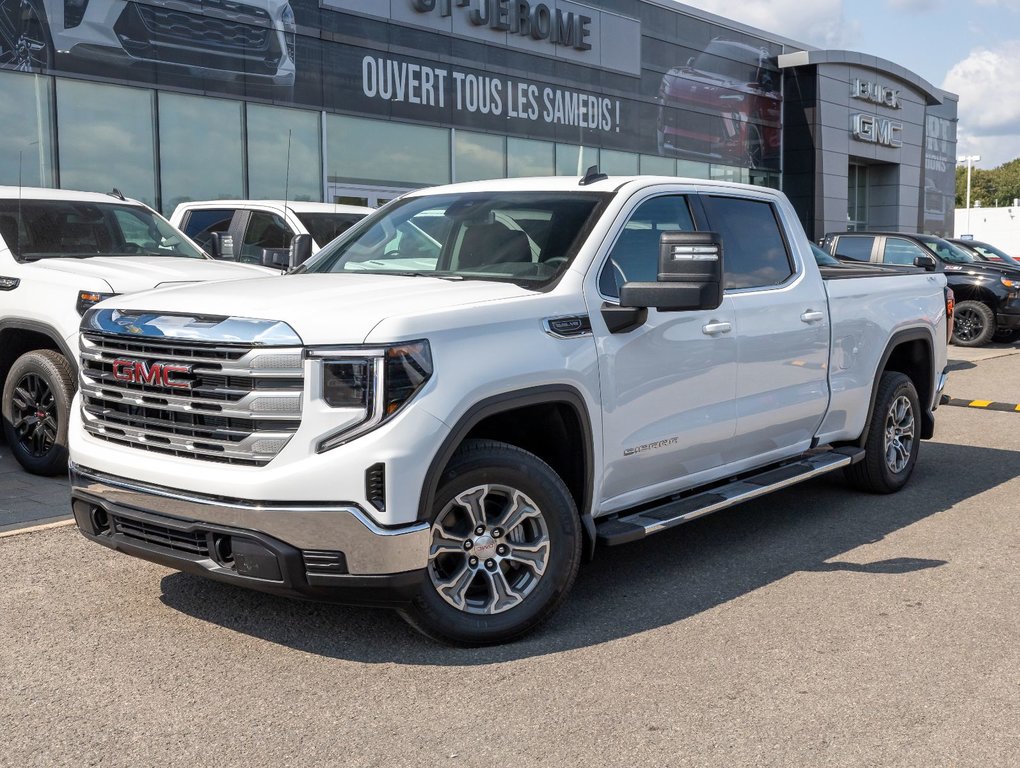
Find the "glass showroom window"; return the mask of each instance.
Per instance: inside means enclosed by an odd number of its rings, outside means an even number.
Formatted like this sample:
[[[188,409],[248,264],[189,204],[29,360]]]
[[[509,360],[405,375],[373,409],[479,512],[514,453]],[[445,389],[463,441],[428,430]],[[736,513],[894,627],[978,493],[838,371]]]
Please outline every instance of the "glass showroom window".
[[[556,144],[556,175],[564,176],[583,176],[588,168],[599,163],[599,148],[564,144]]]
[[[283,199],[321,202],[323,192],[321,150],[320,116],[318,112],[256,104],[247,104],[248,176],[249,197],[253,199]],[[289,165],[288,170],[288,136],[290,142]]]
[[[108,192],[116,188],[125,195],[142,201],[151,206],[156,205],[156,166],[153,121],[154,94],[152,90],[57,79],[58,150],[61,186],[68,189]]]
[[[676,176],[676,160],[669,158],[641,154],[639,160],[640,174],[651,175]]]
[[[242,102],[168,93],[159,93],[159,136],[161,199],[164,214],[170,215],[178,204],[192,200],[244,198],[243,163],[244,159],[241,116]]]
[[[454,157],[455,181],[472,181],[495,178],[502,178],[506,176],[506,137],[487,134],[474,133],[457,130],[454,133]]]
[[[600,170],[605,173],[611,176],[629,176],[638,174],[638,154],[612,150],[602,149],[600,153]]]
[[[327,171],[330,179],[385,184],[422,186],[449,183],[451,158],[449,129],[437,128],[335,115],[327,115]]]
[[[706,179],[710,178],[710,164],[702,162],[679,159],[677,162],[677,175],[683,177]]]
[[[0,184],[35,186],[54,186],[52,126],[52,78],[36,75],[0,71],[0,126],[4,126],[0,134]]]
[[[555,145],[548,142],[526,139],[507,138],[507,177],[547,176],[555,173],[554,151]]]

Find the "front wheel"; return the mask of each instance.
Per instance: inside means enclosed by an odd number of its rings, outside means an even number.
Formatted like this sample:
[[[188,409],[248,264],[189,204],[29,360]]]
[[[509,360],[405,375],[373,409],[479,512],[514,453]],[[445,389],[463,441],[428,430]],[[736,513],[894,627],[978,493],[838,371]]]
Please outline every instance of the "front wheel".
[[[865,444],[865,459],[844,470],[848,480],[860,489],[876,493],[890,493],[900,490],[908,481],[917,459],[920,441],[920,412],[919,399],[913,383],[904,373],[886,371],[882,374]]]
[[[573,585],[581,559],[581,523],[572,497],[558,474],[537,456],[513,446],[495,441],[471,440],[457,451],[443,475],[433,508],[432,539],[425,583],[411,605],[400,613],[420,632],[440,641],[464,645],[484,645],[506,642],[525,634],[554,612]]]
[[[54,61],[54,53],[41,0],[0,0],[0,67],[28,72],[52,69]]]
[[[67,471],[67,425],[71,402],[75,389],[72,370],[66,359],[58,352],[51,350],[38,350],[24,354],[16,360],[9,371],[2,395],[2,416],[5,438],[14,457],[28,472],[41,475],[57,475]]]
[[[979,301],[968,300],[957,303],[955,309],[952,342],[958,346],[973,347],[983,346],[990,341],[996,329],[995,314],[989,306]]]

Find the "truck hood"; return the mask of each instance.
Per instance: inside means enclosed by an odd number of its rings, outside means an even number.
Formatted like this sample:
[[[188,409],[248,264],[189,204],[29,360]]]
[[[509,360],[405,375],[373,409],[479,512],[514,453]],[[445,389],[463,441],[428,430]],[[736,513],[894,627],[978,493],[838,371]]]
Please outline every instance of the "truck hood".
[[[106,281],[113,293],[131,293],[171,284],[263,277],[271,274],[280,275],[277,271],[258,266],[226,262],[178,257],[96,257],[86,258],[48,258],[31,263],[36,269],[53,271]],[[82,288],[92,288],[90,284]]]
[[[532,296],[535,292],[510,283],[483,281],[348,273],[344,274],[303,274],[238,282],[202,284],[167,288],[108,300],[99,305],[103,308],[175,314],[234,317],[284,322],[308,345],[361,343],[380,322],[393,317],[420,315],[461,306]]]

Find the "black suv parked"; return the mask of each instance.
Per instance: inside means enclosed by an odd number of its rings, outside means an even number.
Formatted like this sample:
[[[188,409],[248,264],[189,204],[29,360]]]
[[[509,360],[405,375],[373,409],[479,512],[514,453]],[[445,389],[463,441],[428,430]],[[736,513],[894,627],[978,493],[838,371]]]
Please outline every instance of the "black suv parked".
[[[889,265],[914,265],[917,256],[934,256],[945,273],[956,298],[953,343],[963,346],[982,346],[994,338],[998,341],[1009,341],[1020,327],[1020,270],[1006,265],[981,261],[966,251],[940,238],[931,235],[875,232],[827,233],[822,244],[824,249],[840,260],[879,263]]]

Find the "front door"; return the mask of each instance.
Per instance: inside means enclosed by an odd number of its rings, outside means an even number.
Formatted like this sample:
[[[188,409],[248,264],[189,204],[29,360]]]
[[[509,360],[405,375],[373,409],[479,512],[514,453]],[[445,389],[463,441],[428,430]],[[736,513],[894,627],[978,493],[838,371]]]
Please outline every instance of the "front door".
[[[604,480],[599,496],[600,511],[609,512],[696,483],[721,467],[734,432],[737,350],[734,329],[736,323],[729,299],[712,311],[670,312],[648,309],[646,322],[626,333],[611,333],[599,311],[603,303],[618,304],[619,288],[624,282],[657,280],[659,239],[663,232],[696,230],[687,195],[660,193],[635,199],[614,237],[613,244],[599,266],[597,285],[586,287],[589,312],[599,352],[599,372],[603,409]]]

